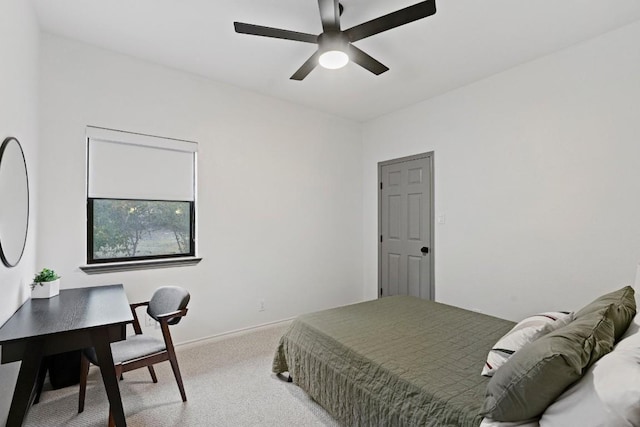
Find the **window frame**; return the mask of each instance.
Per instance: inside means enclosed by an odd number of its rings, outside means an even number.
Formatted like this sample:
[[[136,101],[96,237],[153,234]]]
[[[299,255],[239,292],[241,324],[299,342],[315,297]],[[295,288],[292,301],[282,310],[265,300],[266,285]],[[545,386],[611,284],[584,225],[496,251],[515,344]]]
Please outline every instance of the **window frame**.
[[[124,263],[140,261],[161,260],[189,257],[195,257],[196,247],[196,238],[195,201],[171,200],[159,200],[114,198],[92,197],[87,197],[87,264],[87,265],[117,263]],[[93,205],[95,200],[130,200],[150,202],[176,202],[189,204],[189,220],[190,224],[189,231],[189,252],[177,254],[145,255],[141,256],[109,258],[100,258],[96,259],[94,256],[94,228]]]

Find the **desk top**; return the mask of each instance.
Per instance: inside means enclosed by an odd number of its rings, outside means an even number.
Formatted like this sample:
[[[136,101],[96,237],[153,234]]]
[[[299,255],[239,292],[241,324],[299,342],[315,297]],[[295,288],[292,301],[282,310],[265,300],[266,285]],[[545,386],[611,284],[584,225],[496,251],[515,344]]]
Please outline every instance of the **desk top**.
[[[113,285],[61,290],[58,296],[47,299],[28,299],[0,329],[0,344],[54,334],[63,332],[88,329],[133,322],[133,318],[123,286],[119,285]]]

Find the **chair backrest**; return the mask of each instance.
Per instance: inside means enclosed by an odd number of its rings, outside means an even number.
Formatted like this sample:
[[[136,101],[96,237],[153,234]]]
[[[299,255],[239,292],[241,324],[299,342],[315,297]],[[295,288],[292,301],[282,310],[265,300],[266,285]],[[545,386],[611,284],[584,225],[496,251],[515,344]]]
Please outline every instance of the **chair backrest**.
[[[190,294],[183,288],[175,286],[165,286],[157,289],[152,296],[147,309],[147,313],[153,318],[158,321],[157,316],[184,309],[187,305],[190,299]],[[168,324],[173,325],[177,324],[181,320],[181,316],[168,320]]]

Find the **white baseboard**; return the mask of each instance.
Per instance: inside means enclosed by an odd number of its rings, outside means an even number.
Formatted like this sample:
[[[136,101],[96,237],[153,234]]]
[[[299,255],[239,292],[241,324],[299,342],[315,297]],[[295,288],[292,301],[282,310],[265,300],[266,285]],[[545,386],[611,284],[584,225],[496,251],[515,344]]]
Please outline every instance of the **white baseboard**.
[[[188,348],[192,346],[200,345],[236,336],[239,336],[248,333],[277,326],[283,326],[287,323],[291,322],[295,317],[280,320],[243,328],[209,336],[175,344],[175,347],[184,348]]]

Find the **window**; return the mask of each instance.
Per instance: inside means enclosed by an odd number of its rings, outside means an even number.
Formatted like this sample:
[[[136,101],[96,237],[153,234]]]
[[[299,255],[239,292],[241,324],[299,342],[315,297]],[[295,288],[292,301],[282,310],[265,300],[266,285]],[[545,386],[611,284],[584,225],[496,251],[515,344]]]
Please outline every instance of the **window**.
[[[88,150],[87,197],[87,263],[91,264],[163,259],[195,256],[195,181],[197,144],[193,142],[164,138],[93,127],[87,127]]]

